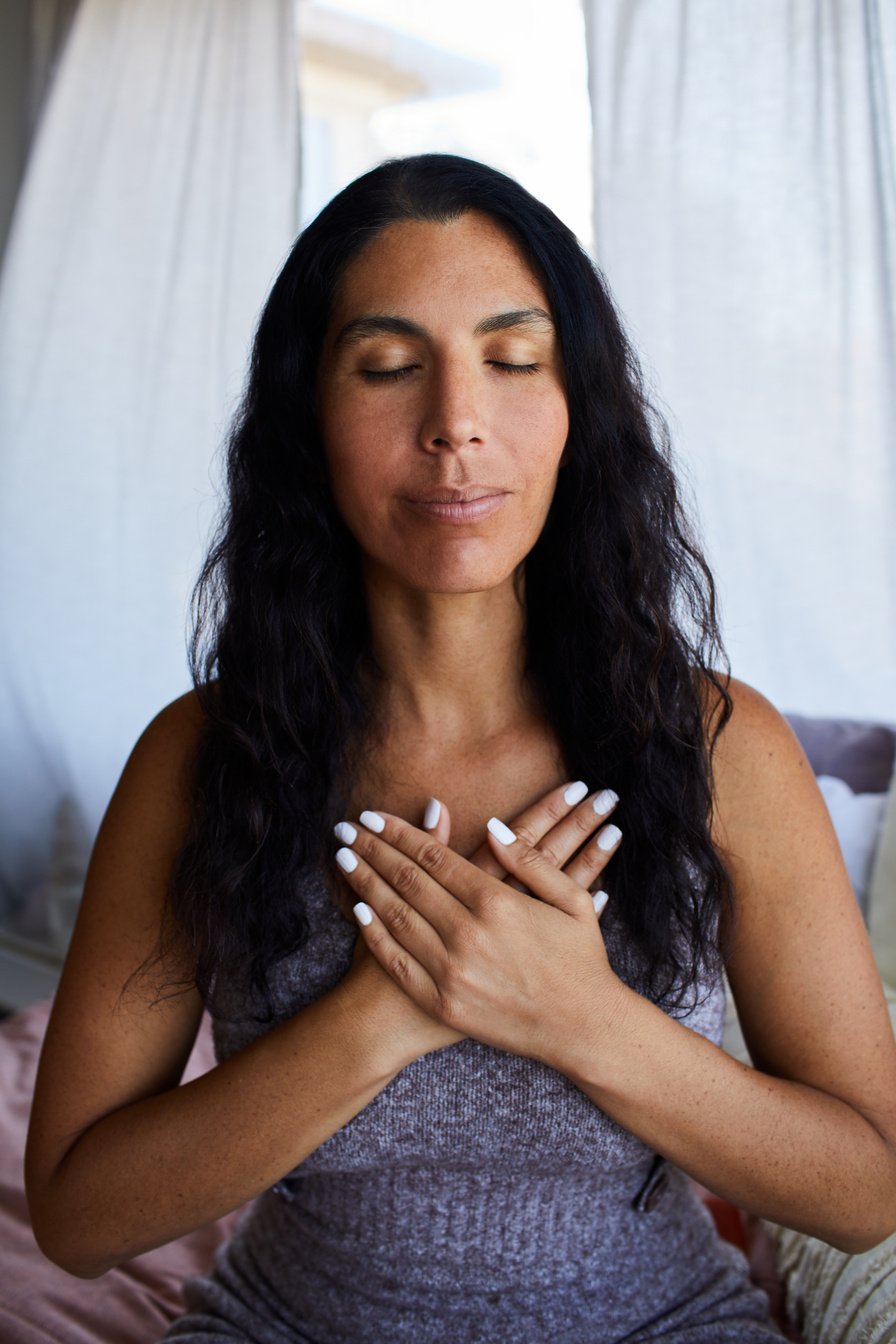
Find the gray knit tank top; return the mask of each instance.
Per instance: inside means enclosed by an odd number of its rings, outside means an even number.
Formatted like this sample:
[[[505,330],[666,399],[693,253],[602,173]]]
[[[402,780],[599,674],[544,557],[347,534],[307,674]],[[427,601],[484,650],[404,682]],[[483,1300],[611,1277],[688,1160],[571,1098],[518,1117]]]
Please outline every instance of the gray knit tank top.
[[[744,1257],[722,1244],[684,1177],[606,1115],[566,1077],[540,1062],[466,1039],[419,1058],[406,1067],[360,1112],[254,1203],[210,1275],[187,1283],[188,1312],[165,1338],[306,1341],[310,1344],[510,1344],[596,1344],[657,1338],[699,1344],[781,1338],[768,1322],[765,1297],[748,1286]],[[357,932],[335,908],[319,873],[302,885],[311,928],[307,944],[271,974],[277,1022],[290,1017],[338,983],[349,968]],[[228,1019],[213,1023],[217,1057],[223,1061],[270,1027],[253,1020],[262,1007],[231,991],[221,995]],[[701,982],[683,1024],[719,1044],[724,1012],[724,988]],[[607,911],[601,923],[612,963],[628,983],[620,935]]]

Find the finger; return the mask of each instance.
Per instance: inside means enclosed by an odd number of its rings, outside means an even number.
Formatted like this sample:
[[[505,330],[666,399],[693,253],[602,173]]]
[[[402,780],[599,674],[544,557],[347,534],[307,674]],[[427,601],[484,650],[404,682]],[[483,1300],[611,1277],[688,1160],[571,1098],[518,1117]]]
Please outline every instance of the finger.
[[[512,828],[529,843],[535,845],[551,859],[557,867],[564,867],[573,856],[594,834],[616,807],[619,801],[618,795],[613,790],[605,788],[594,794],[589,794],[586,784],[579,782],[567,789],[565,796],[569,802],[574,802],[554,825],[541,836],[532,836],[525,825]]]
[[[592,902],[595,914],[599,920],[607,903],[609,898],[607,892],[603,890],[599,890],[592,895]]]
[[[398,943],[419,965],[434,973],[444,964],[446,957],[445,947],[437,931],[413,903],[404,899],[356,849],[369,851],[374,837],[369,837],[370,844],[365,843],[364,835],[348,823],[339,823],[337,830],[341,839],[348,840],[349,844],[337,850],[335,858],[352,893],[355,914],[361,924],[365,924],[365,912],[372,912],[389,932],[394,942]],[[350,831],[356,832],[353,840],[348,836]]]
[[[594,909],[590,893],[561,870],[536,846],[531,846],[496,817],[488,821],[488,837],[493,853],[500,863],[534,895],[571,915],[593,919]]]
[[[596,836],[586,844],[566,866],[564,871],[582,886],[591,887],[600,876],[621,845],[623,837],[621,830],[614,822],[601,827]]]
[[[494,857],[488,842],[485,840],[469,858],[469,861],[474,864],[484,873],[512,886],[513,881]],[[516,885],[518,890],[522,889],[517,883]]]
[[[446,937],[453,933],[464,907],[471,909],[479,904],[484,876],[474,865],[442,843],[396,816],[385,812],[364,811],[360,815],[360,822],[352,848],[365,859],[398,895],[409,901],[440,934]]]
[[[438,954],[454,943],[471,913],[480,909],[484,882],[496,887],[493,878],[486,878],[469,860],[391,813],[360,812],[360,828],[342,822],[336,830],[337,837],[352,845],[352,855],[361,856],[380,881],[371,883],[377,914],[420,961],[435,972],[441,964]],[[426,934],[431,928],[442,940],[442,949],[435,949]],[[348,878],[356,883],[371,881],[365,873],[352,871]],[[428,925],[425,931],[409,916],[412,909]]]
[[[529,844],[548,852],[557,867],[562,867],[618,803],[618,796],[611,790],[603,790],[589,798],[587,784],[583,781],[574,781],[551,790],[513,818],[511,828]],[[507,875],[495,859],[487,839],[471,858],[484,871],[499,877],[518,890],[524,890],[522,884]]]
[[[423,817],[422,828],[433,836],[446,846],[449,842],[451,825],[449,811],[446,805],[436,798],[430,798],[427,803]]]
[[[437,1017],[441,1001],[441,997],[433,978],[407,948],[395,938],[390,930],[379,918],[376,912],[368,902],[358,900],[353,908],[359,927],[358,943],[368,950],[397,984],[430,1016]]]

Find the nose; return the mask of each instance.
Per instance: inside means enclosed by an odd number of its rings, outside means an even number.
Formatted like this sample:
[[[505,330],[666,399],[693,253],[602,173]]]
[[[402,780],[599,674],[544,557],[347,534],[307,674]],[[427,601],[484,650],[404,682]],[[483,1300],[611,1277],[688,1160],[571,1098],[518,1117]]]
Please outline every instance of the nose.
[[[482,444],[485,440],[485,427],[482,400],[482,389],[473,370],[459,359],[436,366],[428,380],[426,400],[420,430],[422,446],[428,449],[458,448],[471,444]]]

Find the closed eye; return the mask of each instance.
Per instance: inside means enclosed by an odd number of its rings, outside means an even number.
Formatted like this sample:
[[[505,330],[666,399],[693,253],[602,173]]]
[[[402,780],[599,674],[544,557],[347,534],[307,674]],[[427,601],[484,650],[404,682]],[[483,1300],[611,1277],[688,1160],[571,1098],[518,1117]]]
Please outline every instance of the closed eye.
[[[372,382],[399,381],[413,373],[420,365],[415,364],[390,370],[360,370],[363,379]],[[536,363],[528,364],[516,364],[502,361],[490,360],[489,365],[509,374],[533,374],[537,372],[540,366]]]
[[[410,365],[391,370],[361,370],[362,377],[371,382],[398,381],[410,375],[419,365]]]
[[[515,364],[492,360],[488,361],[492,366],[497,368],[504,372],[515,374],[534,374],[541,367],[537,364]]]

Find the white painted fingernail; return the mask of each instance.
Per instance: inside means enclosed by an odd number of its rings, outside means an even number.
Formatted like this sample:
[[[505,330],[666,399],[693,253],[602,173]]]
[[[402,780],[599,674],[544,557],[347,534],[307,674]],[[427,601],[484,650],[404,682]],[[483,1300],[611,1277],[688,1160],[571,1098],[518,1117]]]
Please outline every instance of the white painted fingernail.
[[[597,794],[593,801],[593,808],[595,812],[602,815],[610,811],[619,800],[618,795],[612,789],[606,789]]]
[[[599,917],[607,903],[609,898],[607,892],[600,890],[593,894],[592,898],[595,914]]]
[[[612,849],[621,838],[622,834],[620,828],[615,825],[611,824],[603,828],[597,836],[597,844],[600,849],[606,851]]]
[[[357,857],[352,850],[345,848],[341,848],[336,851],[335,857],[337,862],[342,869],[347,872],[352,872],[357,867],[358,863]]]
[[[501,844],[506,845],[512,844],[517,838],[513,831],[497,818],[492,816],[487,823],[487,828],[490,832]]]
[[[360,923],[366,926],[372,922],[372,913],[368,905],[363,902],[358,902],[353,907],[353,912]]]
[[[586,783],[582,781],[576,781],[568,786],[563,795],[565,802],[570,805],[576,804],[586,797],[589,791]]]
[[[439,820],[441,811],[441,805],[438,799],[432,798],[427,801],[424,817],[424,829],[433,829],[437,824]]]
[[[334,835],[346,845],[352,844],[357,839],[357,831],[350,823],[342,821],[334,826]]]
[[[375,812],[366,810],[361,812],[359,819],[362,824],[369,829],[378,833],[382,832],[385,826],[383,818]]]

